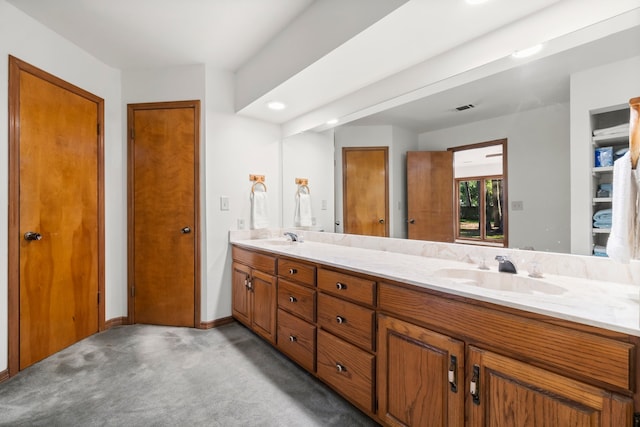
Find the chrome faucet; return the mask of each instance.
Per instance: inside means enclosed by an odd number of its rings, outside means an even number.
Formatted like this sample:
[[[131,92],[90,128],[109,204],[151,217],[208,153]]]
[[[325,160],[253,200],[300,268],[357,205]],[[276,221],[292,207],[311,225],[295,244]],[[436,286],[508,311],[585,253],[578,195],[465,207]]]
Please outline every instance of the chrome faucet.
[[[299,241],[298,235],[292,232],[285,232],[284,235],[289,238],[292,242],[296,242]]]
[[[517,274],[517,270],[515,265],[514,264],[509,258],[510,257],[506,256],[499,255],[494,258],[499,262],[498,268],[499,272],[504,272],[508,273]]]

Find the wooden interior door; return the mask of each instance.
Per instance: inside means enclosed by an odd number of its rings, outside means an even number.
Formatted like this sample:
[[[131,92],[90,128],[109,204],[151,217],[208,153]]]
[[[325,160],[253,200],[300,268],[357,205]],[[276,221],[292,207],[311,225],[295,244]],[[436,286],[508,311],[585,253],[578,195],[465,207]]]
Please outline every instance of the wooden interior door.
[[[388,218],[389,214],[388,165],[388,147],[344,147],[342,153],[343,163],[344,233],[387,237],[389,234]]]
[[[129,247],[130,312],[133,322],[177,326],[199,326],[199,258],[198,189],[199,101],[138,104],[128,105],[130,167],[129,172],[129,218],[130,230]]]
[[[454,192],[453,169],[453,152],[449,151],[436,152],[420,151],[409,151],[407,155],[407,198],[408,220],[408,238],[413,239],[446,242],[454,242]]]
[[[10,197],[12,208],[10,217],[10,337],[10,375],[16,366],[20,370],[98,331],[104,321],[100,293],[103,289],[103,250],[104,224],[102,219],[103,193],[102,165],[103,159],[102,136],[100,128],[103,112],[103,100],[12,57],[10,61],[11,169]]]

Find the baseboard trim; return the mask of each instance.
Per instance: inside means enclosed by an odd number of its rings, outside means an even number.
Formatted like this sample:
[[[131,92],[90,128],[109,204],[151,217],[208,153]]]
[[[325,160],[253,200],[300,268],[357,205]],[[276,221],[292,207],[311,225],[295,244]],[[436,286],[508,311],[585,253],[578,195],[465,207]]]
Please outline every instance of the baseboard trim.
[[[205,322],[201,322],[199,328],[202,329],[209,329],[214,328],[228,324],[232,323],[235,321],[233,317],[229,316],[224,318],[218,319],[211,321]]]
[[[105,330],[109,329],[116,326],[126,325],[130,324],[127,316],[122,316],[124,317],[119,317],[113,318],[105,322]]]
[[[0,372],[0,383],[1,383],[9,378],[9,373],[8,368],[7,370],[1,371]]]

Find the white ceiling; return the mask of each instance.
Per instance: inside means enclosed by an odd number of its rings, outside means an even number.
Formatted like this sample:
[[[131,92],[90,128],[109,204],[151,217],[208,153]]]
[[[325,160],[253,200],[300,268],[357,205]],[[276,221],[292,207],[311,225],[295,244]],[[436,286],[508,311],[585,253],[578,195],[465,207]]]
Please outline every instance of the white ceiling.
[[[203,63],[226,70],[236,70],[293,19],[314,1],[311,0],[68,0],[6,0],[10,3],[110,66],[121,69],[167,67],[179,65]]]
[[[536,60],[531,60],[525,64],[466,83],[421,99],[353,121],[349,125],[394,125],[420,133],[441,129],[551,105],[569,102],[570,75],[579,71],[640,55],[640,25],[630,29]],[[462,111],[456,111],[456,107],[471,104],[475,107]]]
[[[5,0],[109,65],[123,70],[175,66],[189,64],[201,64],[242,74],[251,60],[266,52],[276,40],[290,47],[280,56],[272,55],[267,62],[272,68],[282,64],[289,64],[306,50],[314,48],[314,43],[277,39],[304,16],[309,22],[309,12],[331,4],[334,22],[348,23],[361,8],[346,6],[359,0],[46,0]],[[396,0],[398,7],[384,16],[374,19],[370,25],[344,40],[335,42],[335,46],[307,64],[300,64],[295,72],[281,73],[279,80],[253,97],[253,102],[243,105],[239,114],[275,123],[284,124],[309,115],[322,106],[337,102],[380,81],[483,36],[489,36],[505,26],[511,26],[558,5],[574,21],[587,21],[607,7],[613,13],[640,6],[640,0],[531,0],[524,1],[490,0],[482,5],[470,6],[463,0],[407,0]],[[324,24],[307,28],[317,40],[327,37],[336,27],[325,17]],[[273,99],[284,101],[289,107],[281,112],[268,111],[265,102]],[[557,32],[557,25],[547,25],[549,33]],[[254,79],[247,79],[241,84],[249,86]],[[388,0],[377,0],[380,5]]]

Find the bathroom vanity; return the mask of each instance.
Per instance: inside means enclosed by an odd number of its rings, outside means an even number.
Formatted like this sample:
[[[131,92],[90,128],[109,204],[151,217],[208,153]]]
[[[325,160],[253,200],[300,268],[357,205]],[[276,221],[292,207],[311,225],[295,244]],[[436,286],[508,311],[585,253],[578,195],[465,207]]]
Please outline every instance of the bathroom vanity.
[[[438,425],[443,426],[634,426],[634,412],[640,412],[637,366],[640,328],[638,308],[639,286],[543,273],[543,278],[530,278],[525,270],[514,274],[497,272],[497,263],[490,257],[480,260],[491,268],[481,271],[475,261],[494,252],[477,250],[460,262],[460,245],[439,245],[440,257],[427,256],[313,241],[291,242],[281,238],[232,240],[233,264],[233,316],[276,346],[279,350],[381,424],[396,426]]]

